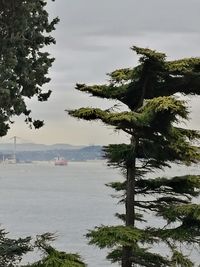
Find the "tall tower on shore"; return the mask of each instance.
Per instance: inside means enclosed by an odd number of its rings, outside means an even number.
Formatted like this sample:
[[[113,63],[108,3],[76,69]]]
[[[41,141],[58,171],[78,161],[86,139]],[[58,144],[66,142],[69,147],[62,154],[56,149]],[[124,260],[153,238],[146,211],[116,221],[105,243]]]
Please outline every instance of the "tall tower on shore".
[[[14,136],[10,139],[13,139],[14,144],[12,145],[14,145],[13,148],[13,153],[11,161],[12,159],[12,163],[16,163],[17,162],[16,155],[16,148],[17,140],[17,136]]]

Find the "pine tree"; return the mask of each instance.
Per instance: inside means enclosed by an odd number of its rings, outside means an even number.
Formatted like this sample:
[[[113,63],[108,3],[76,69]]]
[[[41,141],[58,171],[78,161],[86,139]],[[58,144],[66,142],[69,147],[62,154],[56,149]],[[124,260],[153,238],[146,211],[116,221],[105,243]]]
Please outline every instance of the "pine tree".
[[[81,257],[77,254],[65,253],[67,252],[59,251],[57,250],[50,245],[49,242],[54,240],[54,236],[53,235],[49,233],[45,233],[45,234],[38,236],[35,242],[35,247],[42,251],[44,255],[42,259],[36,262],[22,267],[86,267],[85,263],[82,261]]]
[[[47,10],[45,9],[46,1],[42,0],[31,0],[27,1],[23,0],[0,0],[0,136],[4,136],[10,127],[14,115],[20,116],[19,115],[24,114],[26,123],[37,128],[41,127],[43,125],[43,121],[39,120],[32,120],[30,115],[31,111],[27,108],[26,99],[36,96],[39,101],[46,101],[50,95],[51,91],[44,92],[42,86],[51,80],[47,77],[48,71],[54,60],[48,53],[44,51],[44,48],[51,44],[55,44],[55,40],[50,34],[55,28],[55,26],[58,22],[58,17],[49,22]]]
[[[16,239],[10,238],[6,235],[9,233],[6,233],[4,229],[1,229],[0,232],[0,266],[8,267],[12,267],[19,266],[18,264],[22,259],[24,255],[32,250],[31,241],[31,237],[20,238]]]
[[[194,142],[200,138],[199,131],[181,128],[178,123],[183,120],[188,120],[189,113],[186,102],[178,98],[177,93],[185,95],[200,94],[200,58],[191,58],[172,61],[167,61],[165,54],[148,49],[133,47],[134,51],[140,55],[139,63],[136,67],[116,70],[109,74],[109,84],[88,86],[84,84],[77,84],[75,89],[103,98],[118,100],[127,106],[127,111],[118,112],[113,108],[105,110],[94,108],[82,108],[75,110],[68,110],[69,114],[80,119],[89,120],[99,120],[108,125],[112,125],[115,129],[125,131],[130,137],[130,144],[112,144],[104,148],[105,154],[109,165],[120,168],[125,178],[123,182],[115,182],[108,184],[118,192],[122,192],[121,201],[125,207],[125,214],[115,214],[125,223],[117,226],[100,226],[89,232],[87,236],[90,240],[90,244],[95,244],[101,248],[110,247],[111,251],[107,256],[112,262],[119,261],[122,267],[142,266],[151,267],[177,266],[186,267],[195,266],[188,255],[181,249],[188,245],[192,246],[200,245],[200,205],[193,200],[200,195],[200,175],[187,175],[167,178],[163,177],[149,178],[148,174],[165,167],[170,167],[170,163],[185,164],[197,163],[200,158],[199,151]],[[155,227],[148,220],[149,216],[158,216],[163,225]],[[165,254],[155,251],[155,246],[162,244],[167,249]]]
[[[55,236],[50,233],[45,233],[41,235],[37,235],[36,238],[28,237],[14,239],[7,236],[8,233],[5,232],[5,230],[0,230],[0,266],[3,267],[48,267],[85,267],[86,265],[78,254],[67,253],[62,251],[59,251],[52,247],[51,242],[55,240]],[[42,258],[36,262],[26,265],[22,265],[22,260],[23,262],[24,256],[28,253],[34,253],[36,250],[42,252]]]

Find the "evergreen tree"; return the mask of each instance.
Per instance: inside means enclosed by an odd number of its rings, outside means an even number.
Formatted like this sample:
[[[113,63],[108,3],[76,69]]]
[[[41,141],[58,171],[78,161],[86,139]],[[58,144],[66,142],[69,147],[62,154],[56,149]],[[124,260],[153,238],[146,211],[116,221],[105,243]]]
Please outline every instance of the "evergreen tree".
[[[35,242],[35,247],[42,251],[44,255],[42,259],[34,263],[22,267],[86,267],[86,266],[83,262],[78,254],[69,254],[65,252],[61,251],[58,251],[49,244],[49,240],[50,241],[54,240],[54,236],[49,233],[47,233],[40,236],[38,236]]]
[[[5,267],[11,267],[20,266],[18,265],[22,259],[24,255],[32,250],[31,241],[31,237],[20,238],[16,239],[10,238],[7,237],[7,234],[4,229],[1,229],[0,232],[0,266]]]
[[[83,262],[78,254],[72,254],[57,250],[50,245],[51,242],[55,240],[55,236],[50,233],[46,233],[41,235],[36,236],[35,240],[31,237],[19,238],[17,239],[9,238],[4,230],[0,230],[0,266],[3,267],[48,267],[84,267],[86,266]],[[27,253],[34,253],[36,250],[42,252],[42,258],[36,262],[26,265],[27,266],[21,264],[24,257]]]
[[[120,261],[122,267],[142,266],[149,267],[168,266],[179,267],[186,267],[195,266],[189,256],[185,255],[184,246],[200,246],[200,205],[193,200],[200,195],[200,175],[187,175],[167,178],[163,177],[149,178],[148,174],[164,167],[170,167],[170,163],[185,164],[197,163],[200,159],[199,150],[195,145],[195,141],[200,139],[199,131],[182,128],[177,124],[183,120],[188,120],[189,112],[185,101],[178,99],[177,93],[186,95],[195,94],[200,95],[200,58],[191,58],[172,61],[167,61],[165,54],[148,49],[133,47],[134,51],[140,55],[139,63],[136,67],[117,70],[109,74],[109,84],[88,86],[84,84],[77,84],[75,89],[103,98],[118,100],[127,106],[127,111],[119,112],[113,108],[105,110],[94,108],[82,108],[75,110],[68,110],[69,114],[80,119],[89,120],[99,120],[108,125],[112,125],[115,129],[125,131],[130,137],[130,144],[112,144],[104,148],[105,154],[109,165],[120,168],[125,178],[123,182],[115,182],[108,184],[118,192],[123,191],[121,201],[125,207],[125,214],[116,214],[125,223],[117,226],[99,226],[87,234],[91,244],[95,244],[102,248],[106,247],[112,249],[107,257],[113,262]],[[161,226],[152,225],[148,220],[149,216],[156,216],[160,218]],[[155,250],[155,246],[162,244],[166,249],[166,254]]]
[[[37,97],[39,101],[46,101],[50,95],[51,91],[44,92],[42,86],[50,81],[50,78],[46,77],[54,59],[43,49],[47,46],[55,43],[55,39],[50,34],[54,29],[58,21],[58,17],[49,22],[48,13],[45,8],[47,1],[41,0],[31,0],[27,1],[23,0],[0,0],[0,136],[4,136],[10,127],[14,115],[20,116],[19,115],[24,114],[26,123],[37,128],[41,127],[43,125],[43,121],[37,120],[32,120],[30,115],[31,111],[27,108],[26,101],[27,98]]]

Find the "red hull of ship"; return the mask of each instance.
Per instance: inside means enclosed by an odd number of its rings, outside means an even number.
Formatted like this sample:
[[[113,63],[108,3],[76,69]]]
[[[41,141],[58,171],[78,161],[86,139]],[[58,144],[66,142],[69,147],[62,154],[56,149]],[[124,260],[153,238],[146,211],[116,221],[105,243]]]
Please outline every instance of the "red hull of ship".
[[[67,165],[67,161],[65,160],[58,160],[56,161],[55,162],[55,166],[66,166]]]

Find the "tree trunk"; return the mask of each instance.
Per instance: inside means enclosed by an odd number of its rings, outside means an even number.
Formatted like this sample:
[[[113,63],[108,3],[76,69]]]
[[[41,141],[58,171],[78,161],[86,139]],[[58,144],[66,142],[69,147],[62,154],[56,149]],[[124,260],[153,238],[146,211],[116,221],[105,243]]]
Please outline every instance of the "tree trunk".
[[[135,224],[135,211],[134,207],[135,195],[135,158],[132,166],[127,169],[127,179],[126,196],[126,226],[134,226]]]
[[[133,255],[132,254],[132,249],[133,248],[124,246],[122,250],[122,267],[132,267],[132,262],[131,264],[130,259]]]
[[[131,158],[131,163],[127,168],[127,174],[126,197],[125,209],[126,209],[125,215],[126,221],[125,220],[126,226],[129,226],[134,227],[135,223],[135,203],[134,205],[135,199],[135,175],[136,159],[135,152],[134,154],[134,155],[132,159]],[[126,246],[124,246],[122,252],[122,267],[133,267],[133,266],[130,260],[133,256],[132,247]],[[136,144],[137,144],[136,140],[131,139],[131,145],[133,145],[134,152],[135,150],[136,152]]]

